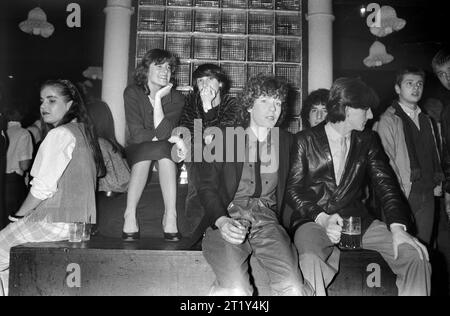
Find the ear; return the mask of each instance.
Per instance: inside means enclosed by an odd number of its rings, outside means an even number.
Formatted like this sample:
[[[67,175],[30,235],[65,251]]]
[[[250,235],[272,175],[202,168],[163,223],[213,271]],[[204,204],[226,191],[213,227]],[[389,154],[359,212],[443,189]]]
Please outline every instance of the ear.
[[[395,90],[398,95],[400,94],[401,90],[400,86],[397,84],[395,86]]]

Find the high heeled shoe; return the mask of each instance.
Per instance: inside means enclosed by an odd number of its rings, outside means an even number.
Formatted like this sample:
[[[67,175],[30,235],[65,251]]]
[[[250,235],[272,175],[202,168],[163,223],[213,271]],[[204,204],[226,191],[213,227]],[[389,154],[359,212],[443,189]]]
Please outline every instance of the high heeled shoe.
[[[179,232],[173,233],[164,232],[164,240],[168,242],[177,242],[181,240],[182,236]],[[162,221],[162,225],[164,229],[165,220],[166,218],[164,214]]]
[[[179,232],[175,233],[168,233],[164,232],[164,240],[170,242],[177,242],[181,240],[182,236]]]
[[[139,231],[137,232],[130,233],[122,232],[122,237],[123,241],[128,242],[136,241],[140,239],[140,233]]]

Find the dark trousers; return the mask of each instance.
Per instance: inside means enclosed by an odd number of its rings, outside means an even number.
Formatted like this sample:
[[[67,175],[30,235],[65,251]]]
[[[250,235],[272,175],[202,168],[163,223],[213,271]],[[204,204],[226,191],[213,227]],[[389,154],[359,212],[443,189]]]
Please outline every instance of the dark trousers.
[[[435,257],[433,263],[434,271],[440,275],[433,274],[436,276],[435,283],[440,292],[440,293],[448,295],[450,292],[450,222],[445,207],[445,198],[436,198],[436,216],[433,235],[433,247],[435,251]]]
[[[409,204],[413,213],[416,225],[416,237],[428,246],[430,246],[432,235],[435,216],[435,202],[433,189],[425,190],[418,188],[414,183],[412,186],[411,192],[408,198]]]

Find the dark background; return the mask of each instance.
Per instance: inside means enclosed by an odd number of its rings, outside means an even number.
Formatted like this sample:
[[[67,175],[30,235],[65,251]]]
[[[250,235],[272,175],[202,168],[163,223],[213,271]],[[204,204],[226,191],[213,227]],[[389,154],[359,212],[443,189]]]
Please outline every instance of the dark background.
[[[104,8],[107,0],[78,0],[74,1],[66,0],[5,0],[0,2],[0,84],[5,95],[3,102],[6,106],[14,106],[22,108],[27,114],[27,120],[31,120],[38,114],[39,98],[39,86],[43,81],[53,78],[67,78],[75,82],[81,82],[85,80],[81,74],[88,66],[102,66],[103,54],[105,19]],[[38,6],[43,9],[47,16],[47,21],[55,27],[54,33],[47,38],[24,33],[19,28],[20,22],[26,20],[29,11]],[[81,28],[69,28],[66,23],[67,16],[71,13],[66,11],[67,5],[71,3],[78,3],[81,8]],[[9,76],[13,76],[12,80]]]
[[[77,82],[85,81],[81,73],[89,66],[102,66],[105,17],[103,10],[107,0],[2,0],[0,4],[0,86],[3,93],[3,105],[22,107],[28,114],[26,119],[31,120],[38,114],[39,97],[38,92],[40,83],[49,78],[67,78]],[[449,31],[450,0],[412,0],[380,1],[333,0],[335,20],[334,25],[334,77],[349,76],[358,76],[374,87],[382,101],[381,111],[394,96],[393,84],[396,70],[404,66],[413,65],[426,69],[429,74],[425,94],[433,94],[434,89],[438,87],[437,81],[431,73],[431,60],[441,44],[450,40]],[[406,28],[383,38],[377,38],[371,34],[366,24],[366,17],[360,16],[360,6],[366,6],[371,2],[376,2],[382,5],[390,5],[395,8],[399,17],[407,21]],[[39,5],[47,13],[47,20],[55,26],[55,33],[48,38],[26,34],[19,29],[18,24],[27,19],[28,11]],[[387,51],[396,59],[391,63],[378,68],[367,68],[362,61],[368,56],[370,46],[377,39],[386,45]],[[66,18],[70,13],[65,11],[68,3],[78,3],[81,7],[81,28],[69,28],[66,24]],[[100,82],[95,81],[98,95]]]

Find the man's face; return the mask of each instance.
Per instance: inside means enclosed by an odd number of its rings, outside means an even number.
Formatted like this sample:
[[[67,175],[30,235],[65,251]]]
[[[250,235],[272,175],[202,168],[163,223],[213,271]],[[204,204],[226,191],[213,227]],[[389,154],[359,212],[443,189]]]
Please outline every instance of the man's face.
[[[435,72],[438,78],[444,87],[448,90],[450,90],[450,59],[449,61],[440,66],[435,68]]]
[[[349,107],[347,105],[346,110],[346,119],[345,121],[350,128],[350,130],[363,131],[368,120],[369,120],[373,118],[373,114],[370,108],[366,109],[362,109]]]
[[[327,110],[325,105],[321,103],[322,104],[316,104],[312,106],[310,111],[308,120],[312,128],[313,127],[314,127],[321,123],[326,118],[327,114]]]
[[[404,104],[417,104],[421,99],[424,87],[424,80],[422,76],[414,74],[407,74],[403,76],[403,79],[400,85],[397,84],[395,87],[396,92],[399,96],[399,101]]]
[[[273,128],[276,124],[281,113],[281,109],[282,103],[280,99],[269,96],[261,96],[255,100],[252,108],[247,110],[250,112],[251,119],[250,124],[255,127],[260,127]]]

